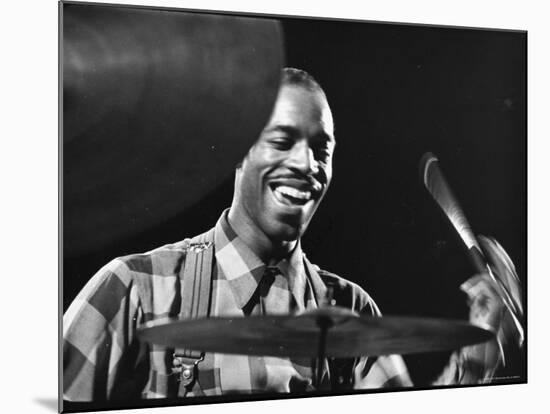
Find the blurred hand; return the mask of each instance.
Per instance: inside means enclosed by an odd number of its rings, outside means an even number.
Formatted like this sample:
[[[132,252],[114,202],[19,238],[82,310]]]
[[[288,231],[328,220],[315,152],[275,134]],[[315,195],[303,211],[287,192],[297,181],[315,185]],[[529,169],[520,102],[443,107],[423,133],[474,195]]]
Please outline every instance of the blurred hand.
[[[490,377],[499,366],[505,363],[504,346],[509,345],[522,346],[524,339],[524,332],[521,322],[523,315],[523,308],[520,283],[514,265],[502,247],[493,239],[479,235],[478,239],[482,250],[489,264],[491,272],[476,275],[462,284],[461,288],[468,296],[468,301],[470,308],[470,322],[479,326],[492,329],[496,335],[496,340],[464,348],[462,352],[463,359],[469,363],[477,366],[483,379]]]

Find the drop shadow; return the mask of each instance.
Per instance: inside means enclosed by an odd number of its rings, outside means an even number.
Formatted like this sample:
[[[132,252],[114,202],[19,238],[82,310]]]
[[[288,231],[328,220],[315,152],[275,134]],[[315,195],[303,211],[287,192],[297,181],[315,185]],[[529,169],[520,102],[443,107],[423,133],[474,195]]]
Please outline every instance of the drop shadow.
[[[58,399],[56,398],[36,398],[35,397],[34,402],[44,407],[53,412],[58,412]]]

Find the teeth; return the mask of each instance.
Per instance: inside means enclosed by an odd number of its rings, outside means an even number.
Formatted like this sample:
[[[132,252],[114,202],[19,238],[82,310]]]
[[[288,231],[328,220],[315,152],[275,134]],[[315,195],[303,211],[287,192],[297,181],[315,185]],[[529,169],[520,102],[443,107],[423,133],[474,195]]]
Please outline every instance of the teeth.
[[[296,189],[292,187],[282,185],[276,188],[275,191],[280,193],[281,194],[289,196],[297,199],[304,200],[309,200],[311,197],[311,192],[309,191],[303,191]]]

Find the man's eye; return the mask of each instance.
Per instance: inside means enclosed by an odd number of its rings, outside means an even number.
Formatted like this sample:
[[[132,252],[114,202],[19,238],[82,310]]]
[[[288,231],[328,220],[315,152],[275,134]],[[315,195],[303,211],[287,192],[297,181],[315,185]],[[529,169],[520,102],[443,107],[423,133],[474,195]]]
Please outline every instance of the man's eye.
[[[278,149],[282,149],[282,150],[286,149],[290,149],[292,145],[292,140],[291,140],[287,138],[275,138],[271,140],[272,144]]]

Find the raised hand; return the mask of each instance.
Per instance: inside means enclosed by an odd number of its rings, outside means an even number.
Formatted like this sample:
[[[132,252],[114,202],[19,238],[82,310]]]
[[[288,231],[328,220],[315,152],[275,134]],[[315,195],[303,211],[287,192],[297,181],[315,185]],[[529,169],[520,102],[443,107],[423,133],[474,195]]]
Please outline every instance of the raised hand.
[[[461,353],[461,357],[463,364],[476,373],[480,380],[487,381],[491,379],[496,369],[506,363],[505,346],[510,345],[521,348],[524,340],[524,330],[522,325],[523,311],[520,282],[513,264],[511,260],[504,250],[496,240],[480,235],[478,239],[481,248],[489,265],[490,271],[486,273],[478,274],[466,281],[460,288],[468,295],[468,301],[470,308],[470,322],[474,324],[492,329],[496,335],[496,339],[486,343],[464,348]]]

